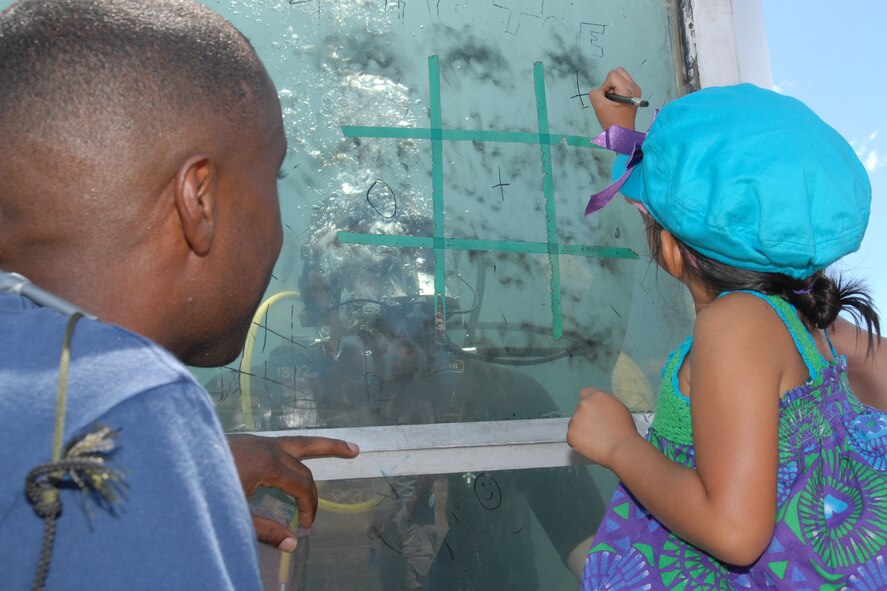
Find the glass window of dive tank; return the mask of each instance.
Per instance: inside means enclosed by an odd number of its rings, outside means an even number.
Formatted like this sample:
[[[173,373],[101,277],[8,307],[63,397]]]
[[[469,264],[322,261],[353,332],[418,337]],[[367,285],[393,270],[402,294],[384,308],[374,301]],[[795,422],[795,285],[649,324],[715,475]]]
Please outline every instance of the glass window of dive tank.
[[[570,556],[594,532],[614,484],[603,470],[570,464],[563,440],[510,445],[508,424],[561,425],[575,408],[579,388],[589,385],[611,390],[638,414],[652,410],[664,357],[687,335],[693,315],[681,288],[649,260],[642,221],[633,207],[618,200],[594,216],[582,216],[589,194],[608,186],[613,155],[589,143],[600,131],[586,95],[614,66],[627,66],[654,108],[638,110],[638,129],[649,127],[656,107],[687,91],[680,31],[685,25],[676,0],[545,2],[538,0],[383,1],[321,0],[278,2],[228,0],[207,4],[231,20],[252,41],[278,89],[289,148],[278,182],[285,236],[281,254],[239,359],[227,367],[193,370],[214,398],[223,426],[230,431],[304,433],[333,428],[363,446],[359,462],[379,462],[371,477],[345,479],[359,463],[330,460],[342,473],[321,472],[319,516],[292,558],[262,547],[262,569],[266,589],[575,589]],[[295,525],[293,502],[278,491],[261,491],[253,510]],[[427,450],[412,450],[408,427],[416,426],[433,448],[448,451],[446,469],[430,460],[418,473],[403,471]],[[479,426],[489,444],[467,446],[461,427]],[[360,438],[369,432],[380,446]]]

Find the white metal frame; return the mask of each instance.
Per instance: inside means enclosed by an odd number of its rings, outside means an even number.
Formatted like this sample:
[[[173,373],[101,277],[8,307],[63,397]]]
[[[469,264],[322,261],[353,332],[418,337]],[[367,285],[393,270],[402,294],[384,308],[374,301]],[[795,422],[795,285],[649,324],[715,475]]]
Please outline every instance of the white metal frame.
[[[286,431],[255,433],[264,436],[282,436],[289,435],[330,437],[354,442],[361,448],[360,454],[355,459],[319,458],[303,460],[318,481],[430,474],[437,474],[570,466],[590,463],[566,444],[567,418],[544,419],[343,428],[327,429],[302,429],[296,432]],[[652,420],[652,413],[635,413],[634,417],[639,433],[645,433]]]
[[[690,89],[750,82],[769,89],[773,86],[762,0],[680,0],[684,56]]]

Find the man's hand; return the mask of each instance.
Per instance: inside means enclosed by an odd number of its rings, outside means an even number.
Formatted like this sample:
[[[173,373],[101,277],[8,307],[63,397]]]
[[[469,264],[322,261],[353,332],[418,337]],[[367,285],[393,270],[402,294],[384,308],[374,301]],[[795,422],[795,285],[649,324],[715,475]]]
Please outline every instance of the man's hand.
[[[618,95],[641,98],[642,90],[623,67],[619,67],[609,72],[603,84],[598,88],[591,90],[588,95],[602,129],[606,130],[613,125],[619,125],[624,128],[634,130],[637,108],[633,105],[615,102],[605,98],[605,93],[611,92]]]
[[[268,437],[244,434],[234,434],[228,436],[228,442],[248,501],[260,487],[276,488],[294,497],[298,508],[300,525],[304,528],[310,527],[314,520],[318,504],[317,488],[310,470],[300,462],[305,458],[334,456],[344,458],[352,458],[358,455],[359,449],[355,444],[331,438],[294,436]],[[295,534],[284,525],[264,517],[252,515],[258,541],[278,547],[282,551],[292,552],[296,546]]]

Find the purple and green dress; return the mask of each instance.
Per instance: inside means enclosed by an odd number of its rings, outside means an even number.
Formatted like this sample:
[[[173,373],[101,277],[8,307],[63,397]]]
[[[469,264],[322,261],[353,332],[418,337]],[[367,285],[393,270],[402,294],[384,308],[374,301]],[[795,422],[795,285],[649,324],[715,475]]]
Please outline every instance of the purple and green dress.
[[[749,292],[767,301],[785,323],[810,373],[807,383],[786,393],[780,402],[777,519],[772,541],[759,559],[749,567],[731,567],[676,536],[654,518],[621,483],[616,490],[588,554],[582,578],[582,591],[599,591],[778,589],[829,591],[834,590],[887,590],[887,414],[860,403],[849,388],[846,359],[832,351],[833,359],[827,362],[819,353],[812,338],[792,306],[780,298]],[[662,384],[655,414],[647,439],[669,459],[694,469],[695,461],[689,399],[679,391],[677,373],[691,347],[692,336],[671,354],[662,372]]]

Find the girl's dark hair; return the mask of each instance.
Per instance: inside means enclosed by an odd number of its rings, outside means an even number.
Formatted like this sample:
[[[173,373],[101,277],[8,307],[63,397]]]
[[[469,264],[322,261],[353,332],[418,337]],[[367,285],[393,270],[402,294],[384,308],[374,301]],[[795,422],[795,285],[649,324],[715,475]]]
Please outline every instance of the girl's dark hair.
[[[678,247],[688,264],[688,271],[706,286],[715,295],[731,291],[750,290],[783,298],[793,305],[808,323],[819,329],[826,329],[834,323],[842,310],[848,312],[859,325],[865,325],[868,333],[867,355],[871,354],[874,346],[874,338],[881,335],[879,316],[870,296],[862,282],[853,280],[846,281],[839,277],[833,278],[822,269],[806,279],[795,279],[783,274],[752,271],[733,267],[719,262],[698,252],[676,239]],[[653,258],[658,260],[661,246],[660,238],[663,227],[646,214],[648,240]]]

